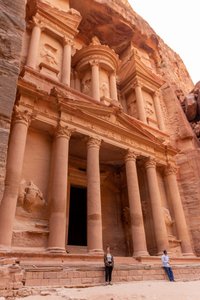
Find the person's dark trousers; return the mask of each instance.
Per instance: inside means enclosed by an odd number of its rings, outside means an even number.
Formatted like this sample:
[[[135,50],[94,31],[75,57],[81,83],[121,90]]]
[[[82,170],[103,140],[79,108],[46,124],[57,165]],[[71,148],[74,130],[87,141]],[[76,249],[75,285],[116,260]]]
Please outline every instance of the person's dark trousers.
[[[170,281],[174,281],[174,277],[173,272],[171,268],[172,267],[164,267],[166,273]]]
[[[111,282],[112,278],[112,273],[113,267],[111,266],[105,266],[105,281],[107,282]]]

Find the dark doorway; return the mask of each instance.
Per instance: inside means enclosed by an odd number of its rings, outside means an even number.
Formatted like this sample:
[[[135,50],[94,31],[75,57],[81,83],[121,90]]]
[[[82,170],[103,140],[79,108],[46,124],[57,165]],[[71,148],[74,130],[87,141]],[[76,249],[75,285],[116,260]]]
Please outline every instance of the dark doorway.
[[[83,187],[71,186],[70,191],[70,202],[69,219],[68,240],[68,245],[88,246],[87,245],[87,189]]]

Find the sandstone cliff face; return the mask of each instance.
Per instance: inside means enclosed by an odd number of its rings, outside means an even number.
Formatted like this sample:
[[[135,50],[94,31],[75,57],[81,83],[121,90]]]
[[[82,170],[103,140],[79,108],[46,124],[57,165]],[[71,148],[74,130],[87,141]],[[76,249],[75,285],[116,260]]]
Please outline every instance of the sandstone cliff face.
[[[8,141],[10,129],[10,123],[13,107],[15,101],[16,95],[16,86],[19,73],[20,56],[22,44],[22,37],[24,29],[25,23],[25,1],[21,0],[14,1],[10,0],[0,0],[0,76],[0,95],[1,93],[0,102],[0,172],[0,200],[2,196],[5,176],[5,169],[7,153]]]

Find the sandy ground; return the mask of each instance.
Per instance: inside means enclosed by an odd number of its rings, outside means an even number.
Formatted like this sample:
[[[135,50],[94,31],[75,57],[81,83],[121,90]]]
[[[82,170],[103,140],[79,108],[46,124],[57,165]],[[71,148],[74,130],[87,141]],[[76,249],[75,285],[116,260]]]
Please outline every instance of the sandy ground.
[[[111,286],[101,286],[85,288],[70,288],[50,289],[46,289],[41,292],[44,296],[38,295],[30,296],[21,298],[17,298],[17,300],[73,300],[200,300],[200,281],[182,282],[148,281],[143,282],[138,282],[126,283],[114,284]]]

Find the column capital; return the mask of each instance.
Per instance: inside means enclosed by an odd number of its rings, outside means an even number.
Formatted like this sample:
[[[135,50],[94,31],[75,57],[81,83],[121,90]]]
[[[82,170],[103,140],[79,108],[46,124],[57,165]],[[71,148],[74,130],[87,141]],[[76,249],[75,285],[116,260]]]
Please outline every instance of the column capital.
[[[58,138],[63,137],[68,139],[69,140],[71,136],[71,135],[75,130],[76,129],[68,128],[70,127],[64,125],[58,124],[57,128],[56,129],[56,137]]]
[[[95,59],[93,59],[89,61],[89,64],[92,66],[99,66],[99,60]]]
[[[146,159],[145,162],[145,167],[146,169],[151,168],[156,168],[156,159],[154,157],[150,157]]]
[[[27,110],[20,110],[20,108],[19,107],[15,105],[14,108],[14,115],[13,119],[14,123],[23,123],[28,126],[30,125],[32,119],[34,119],[35,115],[31,112]]]
[[[159,99],[160,92],[158,91],[160,90],[155,90],[157,91],[154,91],[153,95],[156,100],[158,98]]]
[[[42,31],[45,27],[45,26],[44,22],[36,17],[33,17],[31,23],[32,27],[38,26],[36,27],[39,27]]]
[[[63,42],[64,46],[67,45],[73,46],[72,45],[74,44],[73,40],[69,38],[66,36],[63,37]]]
[[[93,147],[100,148],[101,142],[101,140],[97,138],[91,137],[89,137],[87,142],[87,146],[89,147]]]
[[[164,176],[168,176],[174,174],[172,175],[176,175],[178,170],[178,167],[175,165],[169,164],[165,167],[164,172]]]
[[[138,155],[136,155],[138,154],[133,151],[129,149],[128,149],[126,154],[125,157],[125,162],[130,161],[136,161]]]

